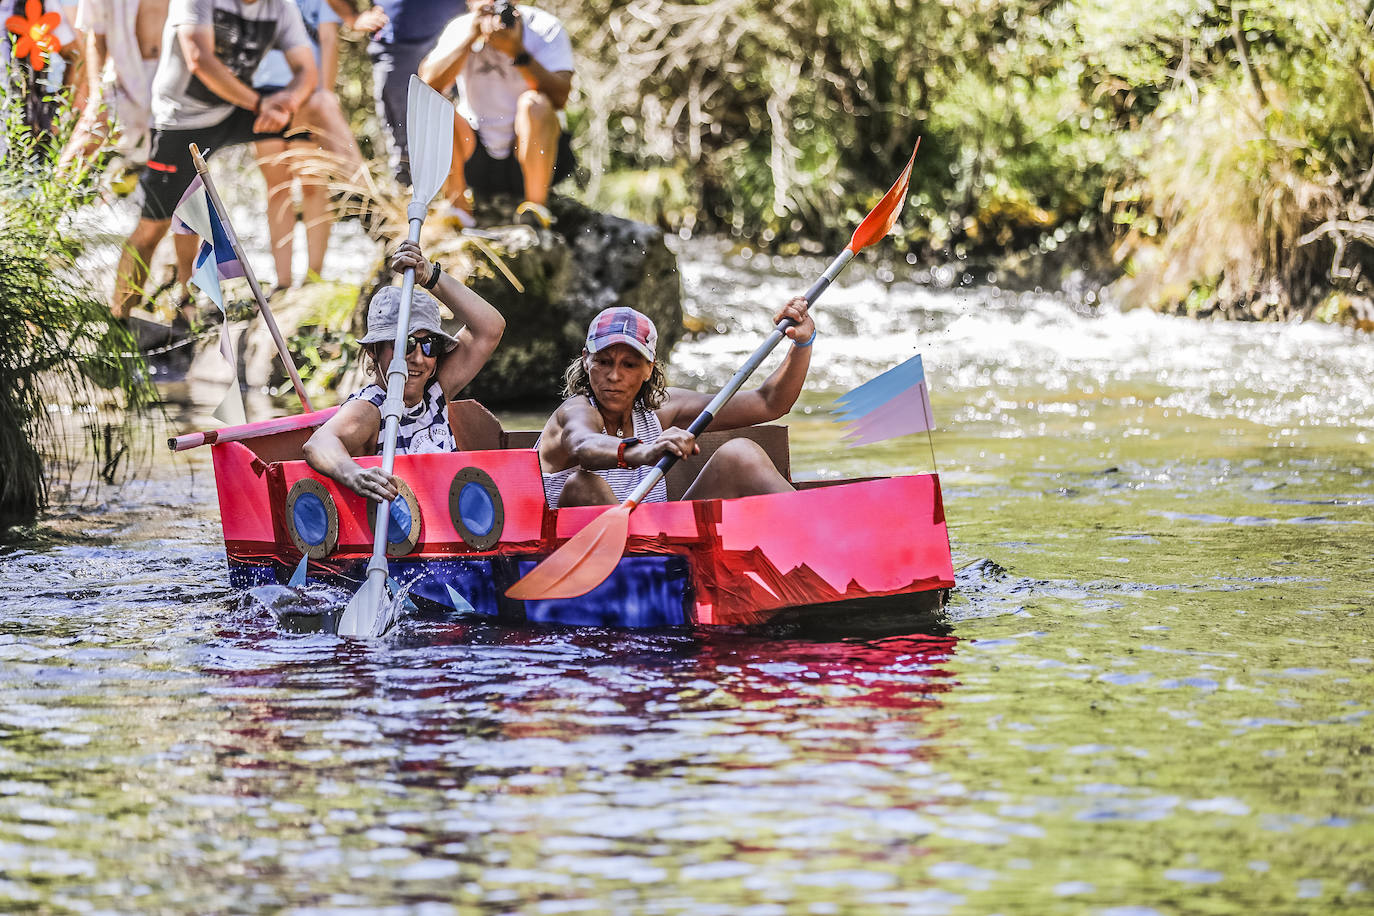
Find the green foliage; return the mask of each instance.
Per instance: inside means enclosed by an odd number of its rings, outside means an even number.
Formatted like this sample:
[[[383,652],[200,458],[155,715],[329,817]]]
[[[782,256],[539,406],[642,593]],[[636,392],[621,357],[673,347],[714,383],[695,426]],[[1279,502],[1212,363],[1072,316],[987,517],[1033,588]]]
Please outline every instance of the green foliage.
[[[549,0],[573,30],[579,65],[573,112],[591,201],[623,199],[632,214],[764,240],[846,234],[848,212],[862,213],[897,172],[918,135],[923,137],[904,240],[927,249],[993,253],[1045,248],[1083,231],[1118,245],[1119,258],[1158,265],[1156,290],[1197,289],[1238,300],[1276,286],[1283,311],[1313,307],[1324,285],[1364,291],[1370,264],[1369,194],[1374,180],[1374,43],[1369,10],[1350,0],[1164,0],[1146,5],[1094,0]],[[693,198],[654,211],[633,192],[633,174],[680,176]]]
[[[22,113],[13,105],[6,105],[0,156],[0,468],[0,532],[10,525],[31,521],[46,502],[52,467],[75,463],[59,419],[64,413],[89,412],[87,431],[98,459],[93,471],[111,484],[119,476],[134,433],[131,420],[150,410],[155,395],[128,331],[110,320],[108,308],[90,288],[78,264],[84,245],[68,218],[93,192],[89,173],[59,174],[56,167],[61,138],[33,136],[22,122]],[[94,405],[114,397],[124,408],[125,423],[101,423]]]

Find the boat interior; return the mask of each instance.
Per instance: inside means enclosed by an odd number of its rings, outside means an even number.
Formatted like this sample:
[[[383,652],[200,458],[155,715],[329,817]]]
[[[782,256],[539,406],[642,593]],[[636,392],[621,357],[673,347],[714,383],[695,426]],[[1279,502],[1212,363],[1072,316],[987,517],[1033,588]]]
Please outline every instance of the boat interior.
[[[722,432],[708,432],[699,437],[700,453],[676,463],[666,476],[669,500],[679,499],[715,451],[732,438],[746,437],[755,441],[765,450],[784,477],[791,481],[788,431],[785,425],[769,424]],[[496,416],[476,400],[467,399],[449,402],[450,423],[460,449],[467,451],[532,448],[538,437],[537,431],[506,431]],[[312,426],[240,440],[264,462],[301,460],[303,446],[313,432]],[[842,481],[814,481],[797,483],[799,489],[836,483]]]

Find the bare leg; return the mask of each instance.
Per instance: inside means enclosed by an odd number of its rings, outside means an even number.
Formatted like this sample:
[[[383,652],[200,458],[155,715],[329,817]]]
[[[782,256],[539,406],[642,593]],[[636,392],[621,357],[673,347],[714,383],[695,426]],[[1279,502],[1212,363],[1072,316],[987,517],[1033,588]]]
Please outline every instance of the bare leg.
[[[292,193],[292,170],[282,157],[287,144],[280,140],[264,140],[253,143],[256,160],[267,184],[267,219],[278,288],[290,287],[292,280],[292,270],[295,215]]]
[[[301,179],[301,202],[307,242],[308,262],[307,279],[316,279],[321,276],[334,218],[329,204],[328,189],[323,182],[308,176]]]
[[[523,173],[526,200],[541,205],[546,205],[554,171],[560,127],[555,108],[545,94],[530,90],[520,95],[515,122],[516,141],[515,154]]]
[[[467,186],[464,171],[466,163],[475,151],[478,140],[474,131],[464,118],[455,116],[454,127],[454,147],[450,170],[445,189],[447,200],[453,206],[464,211],[468,211],[467,194]]]
[[[144,290],[153,253],[170,225],[170,220],[156,220],[142,218],[125,244],[118,264],[111,313],[118,319],[127,319],[133,308],[144,303]]]
[[[84,162],[96,153],[106,141],[110,132],[106,106],[97,103],[88,105],[82,114],[68,142],[62,151],[59,162],[59,168],[64,170],[76,162]]]
[[[698,499],[729,498],[770,493],[790,492],[795,489],[778,471],[762,447],[751,439],[737,438],[727,442],[714,453],[691,486],[683,495],[683,500]]]
[[[303,127],[311,132],[315,145],[338,158],[343,173],[340,177],[353,180],[364,166],[359,148],[335,93],[325,90],[316,90],[297,113],[292,123],[293,128]]]
[[[618,502],[606,481],[597,474],[579,469],[569,476],[561,493],[558,503],[558,507],[598,505],[613,505]]]

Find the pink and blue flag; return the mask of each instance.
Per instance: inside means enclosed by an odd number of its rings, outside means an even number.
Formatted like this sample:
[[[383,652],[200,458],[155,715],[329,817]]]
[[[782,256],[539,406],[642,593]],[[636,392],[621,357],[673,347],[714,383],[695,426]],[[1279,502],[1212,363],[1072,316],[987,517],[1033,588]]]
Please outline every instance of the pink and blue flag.
[[[919,354],[838,398],[834,409],[835,421],[844,424],[847,428],[843,439],[850,447],[935,429],[921,356]]]
[[[215,303],[222,316],[219,350],[231,369],[231,383],[228,391],[213,415],[228,425],[243,424],[246,420],[237,371],[237,356],[230,333],[220,280],[246,276],[243,267],[230,240],[225,224],[210,198],[202,179],[198,174],[174,210],[172,229],[178,233],[199,235],[201,244],[194,259],[190,281]]]

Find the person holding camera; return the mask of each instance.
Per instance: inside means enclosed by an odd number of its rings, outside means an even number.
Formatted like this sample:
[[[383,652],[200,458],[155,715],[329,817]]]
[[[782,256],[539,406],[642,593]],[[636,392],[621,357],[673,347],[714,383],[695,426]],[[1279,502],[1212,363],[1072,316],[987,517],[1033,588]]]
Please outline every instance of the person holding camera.
[[[474,10],[453,20],[442,33],[435,48],[420,64],[419,77],[441,93],[456,85],[458,96],[453,163],[446,188],[450,217],[465,227],[474,223],[467,197],[470,186],[475,192],[523,196],[515,220],[546,229],[553,221],[546,205],[551,186],[572,172],[574,159],[562,115],[572,86],[573,60],[570,37],[558,18],[533,6],[515,5],[508,0],[481,0]]]

